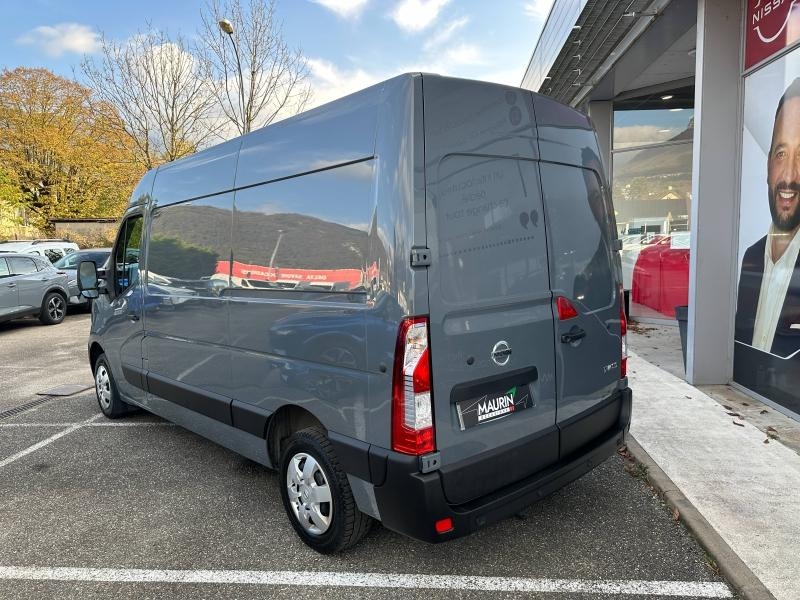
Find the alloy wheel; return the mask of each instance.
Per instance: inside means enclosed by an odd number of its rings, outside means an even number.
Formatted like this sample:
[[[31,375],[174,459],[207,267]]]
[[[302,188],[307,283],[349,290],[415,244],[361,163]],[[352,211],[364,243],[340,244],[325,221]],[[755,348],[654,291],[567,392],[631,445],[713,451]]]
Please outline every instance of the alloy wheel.
[[[104,410],[110,409],[112,396],[110,377],[105,365],[101,364],[97,369],[95,378],[96,390],[99,402]]]
[[[64,301],[62,297],[58,295],[53,295],[48,302],[47,308],[48,314],[51,319],[55,321],[59,321],[63,318],[65,309],[64,306]]]
[[[293,513],[304,530],[313,535],[323,535],[328,529],[332,521],[333,511],[333,503],[328,478],[317,460],[312,456],[306,453],[301,452],[294,455],[289,462],[286,475],[286,483],[289,500]]]

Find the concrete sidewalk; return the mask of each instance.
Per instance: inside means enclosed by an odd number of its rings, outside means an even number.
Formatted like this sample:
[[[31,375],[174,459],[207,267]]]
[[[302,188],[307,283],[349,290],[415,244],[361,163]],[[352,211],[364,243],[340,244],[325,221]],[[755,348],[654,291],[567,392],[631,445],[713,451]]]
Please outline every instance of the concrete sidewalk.
[[[773,439],[766,443],[766,435],[750,423],[728,415],[726,409],[711,397],[672,374],[631,353],[628,374],[634,394],[632,433],[635,439],[732,549],[778,600],[797,600],[800,596],[800,455]]]

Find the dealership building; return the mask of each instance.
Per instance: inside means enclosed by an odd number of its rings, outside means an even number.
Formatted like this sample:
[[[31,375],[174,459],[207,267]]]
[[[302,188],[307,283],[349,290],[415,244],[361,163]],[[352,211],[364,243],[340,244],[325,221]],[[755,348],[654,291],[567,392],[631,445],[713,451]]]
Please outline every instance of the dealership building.
[[[629,293],[629,314],[634,321],[676,323],[675,307],[688,306],[686,377],[691,384],[731,384],[800,419],[800,270],[797,255],[800,239],[800,85],[789,87],[800,74],[800,10],[792,0],[555,0],[526,70],[521,86],[559,100],[589,114],[596,126],[621,239],[624,286]]]

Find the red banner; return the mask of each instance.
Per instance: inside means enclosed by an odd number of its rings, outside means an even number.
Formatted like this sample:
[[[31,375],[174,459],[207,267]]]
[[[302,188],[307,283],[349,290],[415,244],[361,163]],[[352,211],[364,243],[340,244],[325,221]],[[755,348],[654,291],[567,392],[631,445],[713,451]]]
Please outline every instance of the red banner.
[[[796,0],[748,0],[747,15],[745,57],[745,70],[764,60],[790,45],[800,40],[800,2]]]
[[[358,269],[332,269],[326,270],[281,268],[247,264],[236,261],[233,262],[233,270],[231,274],[229,261],[218,261],[216,273],[254,281],[279,282],[287,284],[304,282],[309,283],[333,284],[338,283],[347,284],[349,289],[355,288],[363,284],[364,273]]]

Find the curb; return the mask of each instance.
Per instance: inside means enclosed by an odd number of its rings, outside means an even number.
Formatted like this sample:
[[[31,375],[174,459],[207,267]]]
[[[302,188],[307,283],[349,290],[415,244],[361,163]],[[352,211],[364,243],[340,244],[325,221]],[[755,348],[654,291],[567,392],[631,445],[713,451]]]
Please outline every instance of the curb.
[[[630,434],[626,440],[627,448],[636,460],[647,468],[647,479],[664,499],[670,508],[679,512],[680,520],[717,564],[720,572],[737,593],[747,600],[776,600],[774,596],[684,495],[680,490]]]

